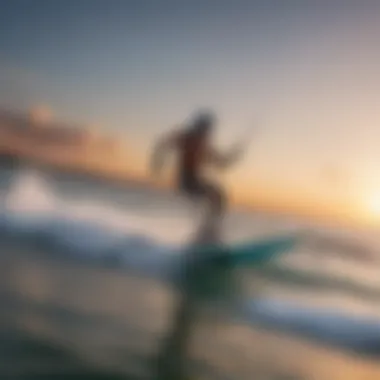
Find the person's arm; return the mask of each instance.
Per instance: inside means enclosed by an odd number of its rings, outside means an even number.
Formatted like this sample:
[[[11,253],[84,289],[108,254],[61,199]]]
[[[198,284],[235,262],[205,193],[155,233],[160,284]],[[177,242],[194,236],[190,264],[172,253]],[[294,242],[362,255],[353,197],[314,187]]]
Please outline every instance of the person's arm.
[[[214,165],[218,167],[223,169],[228,167],[234,164],[240,159],[243,152],[243,150],[241,146],[239,146],[225,153],[222,153],[211,147],[208,153],[209,157],[209,161]]]
[[[151,170],[154,175],[158,175],[162,169],[167,153],[172,149],[176,147],[180,139],[180,133],[176,131],[166,135],[158,139],[153,149],[151,160]]]
[[[227,168],[232,165],[236,163],[240,160],[248,145],[251,141],[251,137],[249,135],[243,139],[231,149],[228,152],[222,153],[211,147],[209,150],[209,161],[216,166],[222,169]]]

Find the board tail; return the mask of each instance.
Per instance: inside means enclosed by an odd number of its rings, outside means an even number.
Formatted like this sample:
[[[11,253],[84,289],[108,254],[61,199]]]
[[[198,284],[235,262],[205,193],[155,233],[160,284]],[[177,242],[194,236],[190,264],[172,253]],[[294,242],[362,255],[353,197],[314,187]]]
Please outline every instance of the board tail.
[[[253,243],[248,243],[240,245],[233,249],[231,253],[231,257],[233,264],[238,266],[253,265],[258,265],[267,262],[275,257],[287,252],[294,248],[298,241],[297,237],[291,236],[286,237],[272,238],[272,239],[260,241]]]

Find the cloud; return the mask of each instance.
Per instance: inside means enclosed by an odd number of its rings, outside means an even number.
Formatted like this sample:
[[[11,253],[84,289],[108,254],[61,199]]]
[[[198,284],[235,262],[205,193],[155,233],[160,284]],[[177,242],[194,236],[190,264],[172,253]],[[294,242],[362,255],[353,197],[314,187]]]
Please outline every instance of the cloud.
[[[38,124],[43,124],[51,122],[53,118],[53,114],[52,110],[48,105],[44,104],[40,104],[33,107],[29,110],[29,116],[32,122]]]

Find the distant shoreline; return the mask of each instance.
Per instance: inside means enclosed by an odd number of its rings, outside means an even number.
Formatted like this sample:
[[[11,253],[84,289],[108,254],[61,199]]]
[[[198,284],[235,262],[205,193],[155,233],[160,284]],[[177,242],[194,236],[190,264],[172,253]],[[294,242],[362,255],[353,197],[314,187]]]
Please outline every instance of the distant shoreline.
[[[45,159],[38,154],[24,154],[18,151],[9,147],[7,150],[4,146],[0,148],[0,167],[9,167],[16,168],[17,166],[26,167],[34,167],[51,172],[56,172],[93,180],[98,183],[103,182],[119,187],[140,189],[146,191],[158,192],[162,194],[169,194],[171,187],[170,183],[155,183],[146,178],[129,175],[124,171],[100,170],[96,170],[90,166],[79,165],[75,162],[67,162],[60,160]],[[237,211],[247,213],[263,213],[273,215],[280,215],[284,217],[294,218],[307,222],[320,223],[324,225],[338,226],[351,228],[372,227],[371,225],[362,224],[332,215],[314,214],[292,210],[291,207],[282,207],[266,202],[254,201],[249,203],[245,202],[235,203],[232,208]]]
[[[78,166],[51,162],[36,158],[24,157],[20,155],[4,151],[0,153],[0,167],[32,167],[39,168],[48,172],[59,173],[76,177],[83,179],[92,180],[96,183],[106,183],[110,185],[122,188],[131,188],[169,195],[171,191],[171,184],[158,184],[143,178],[139,178],[124,174],[116,174],[103,171],[97,171]],[[359,227],[354,223],[345,223],[333,218],[321,217],[294,212],[284,209],[278,208],[274,205],[263,204],[256,203],[250,204],[238,203],[233,205],[233,210],[245,213],[263,213],[269,215],[275,215],[308,222],[319,223],[326,225],[348,227]]]

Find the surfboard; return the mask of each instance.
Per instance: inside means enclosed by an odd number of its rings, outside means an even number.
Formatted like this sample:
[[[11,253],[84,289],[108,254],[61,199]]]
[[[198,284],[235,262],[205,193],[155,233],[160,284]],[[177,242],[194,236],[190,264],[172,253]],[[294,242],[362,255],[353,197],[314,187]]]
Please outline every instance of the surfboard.
[[[233,244],[219,245],[213,244],[201,246],[192,251],[190,265],[185,265],[184,270],[186,273],[181,276],[180,286],[184,286],[183,291],[193,293],[200,299],[209,300],[216,297],[221,297],[238,292],[239,286],[239,282],[236,277],[234,269],[241,267],[254,266],[262,265],[292,249],[298,241],[298,236],[278,236],[237,244]]]
[[[299,236],[293,235],[286,236],[278,236],[245,242],[225,245],[206,245],[198,248],[198,254],[201,261],[211,261],[233,267],[254,265],[261,265],[293,249],[299,240]]]

